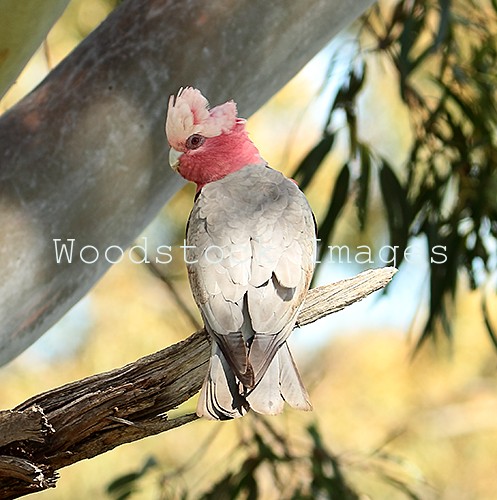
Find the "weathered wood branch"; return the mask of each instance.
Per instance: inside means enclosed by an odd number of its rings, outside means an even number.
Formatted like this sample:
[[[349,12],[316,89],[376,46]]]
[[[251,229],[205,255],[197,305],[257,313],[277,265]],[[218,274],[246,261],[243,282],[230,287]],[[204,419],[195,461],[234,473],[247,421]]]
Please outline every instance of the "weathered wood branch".
[[[45,416],[41,407],[34,405],[23,411],[0,411],[0,448],[1,448],[13,442],[24,440],[30,440],[44,443],[46,434],[53,431]]]
[[[198,393],[206,372],[210,349],[209,339],[205,331],[201,329],[185,340],[120,368],[80,380],[32,397],[11,411],[0,412],[0,498],[13,498],[55,486],[58,469],[79,461],[96,456],[121,445],[183,425],[196,419],[196,415],[188,414],[169,420],[166,413]],[[393,267],[365,271],[353,278],[309,290],[297,322],[301,326],[338,311],[388,284],[396,271]]]

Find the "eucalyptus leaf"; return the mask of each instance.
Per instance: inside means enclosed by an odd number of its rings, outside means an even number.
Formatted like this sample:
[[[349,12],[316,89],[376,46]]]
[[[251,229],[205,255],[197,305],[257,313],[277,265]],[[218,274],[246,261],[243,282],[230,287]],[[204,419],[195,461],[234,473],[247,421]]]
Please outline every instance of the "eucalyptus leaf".
[[[388,162],[384,158],[381,162],[380,175],[380,186],[383,200],[386,211],[390,237],[390,246],[396,250],[397,259],[394,265],[397,267],[402,263],[408,243],[409,235],[409,228],[411,223],[410,208],[407,199],[407,191],[400,183]],[[389,260],[394,257],[390,255]]]
[[[489,313],[488,308],[488,298],[486,293],[483,293],[482,297],[481,306],[482,313],[484,320],[486,329],[492,343],[495,349],[497,349],[497,332],[491,322]]]
[[[335,135],[325,132],[322,138],[309,152],[303,159],[295,171],[292,176],[299,185],[302,190],[306,189],[309,184],[320,167],[333,146]]]
[[[358,216],[360,229],[362,231],[365,229],[367,220],[367,214],[369,193],[371,172],[371,153],[369,149],[366,145],[362,144],[359,146],[360,158],[360,175],[358,181],[358,187],[359,187],[357,199]]]
[[[345,164],[340,171],[335,184],[330,201],[326,215],[319,228],[319,236],[321,240],[321,248],[319,254],[319,259],[321,261],[327,249],[328,242],[330,243],[337,220],[348,198],[350,178],[350,172],[348,164]]]

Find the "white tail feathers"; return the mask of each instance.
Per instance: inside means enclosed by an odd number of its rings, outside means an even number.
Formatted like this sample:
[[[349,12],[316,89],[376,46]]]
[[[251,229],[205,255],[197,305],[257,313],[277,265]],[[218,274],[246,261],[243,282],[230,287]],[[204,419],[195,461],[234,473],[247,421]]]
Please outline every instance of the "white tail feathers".
[[[284,400],[281,392],[279,380],[280,378],[280,362],[278,352],[274,357],[258,384],[247,394],[246,398],[250,408],[259,413],[273,415],[281,413],[284,407]]]
[[[307,411],[312,410],[312,406],[309,400],[309,396],[304,386],[288,346],[286,342],[285,342],[278,351],[279,364],[280,368],[279,376],[280,388],[282,396],[287,403],[292,407],[300,410]]]
[[[256,386],[252,389],[247,390],[236,378],[216,342],[213,342],[212,353],[209,366],[209,371],[203,385],[197,408],[197,415],[216,420],[223,420],[241,417],[251,408],[258,413],[273,415],[280,414],[283,410],[285,401],[294,408],[307,411],[312,409],[307,392],[303,384],[286,342],[280,348],[274,357],[264,375]]]
[[[197,415],[212,420],[226,420],[241,417],[247,412],[247,404],[244,398],[240,394],[240,384],[236,379],[224,355],[216,342],[212,342],[212,351],[209,366],[209,370],[203,384],[197,407]]]

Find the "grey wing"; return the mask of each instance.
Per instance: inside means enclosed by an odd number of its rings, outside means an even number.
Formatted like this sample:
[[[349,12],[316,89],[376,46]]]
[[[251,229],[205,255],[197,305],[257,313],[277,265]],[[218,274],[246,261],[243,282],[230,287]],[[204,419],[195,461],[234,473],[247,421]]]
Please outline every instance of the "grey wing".
[[[249,314],[252,326],[256,333],[250,348],[249,362],[254,371],[256,384],[264,374],[278,350],[286,340],[293,329],[299,309],[306,295],[314,269],[316,245],[315,225],[312,212],[303,194],[292,181],[284,180],[289,202],[265,236],[256,247],[254,254],[254,263],[266,262],[269,274],[268,281],[261,284],[255,279],[247,293]]]
[[[292,331],[298,311],[307,291],[314,267],[315,245],[315,230],[313,216],[305,198],[296,185],[277,172],[262,166],[252,166],[204,187],[196,202],[189,221],[186,242],[193,247],[187,252],[188,268],[192,290],[208,331],[213,336],[239,380],[248,388],[258,384],[276,353]]]
[[[222,190],[213,189],[209,184],[201,193],[197,199],[189,219],[187,231],[187,246],[186,257],[190,283],[193,295],[202,315],[207,331],[216,341],[233,371],[245,385],[253,385],[253,376],[248,363],[248,350],[242,334],[245,321],[243,312],[248,283],[247,265],[243,262],[242,255],[245,251],[247,260],[251,260],[245,243],[233,244],[230,233],[241,237],[238,231],[228,228],[226,221],[229,215],[225,202],[222,202]],[[240,261],[235,264],[235,254]]]

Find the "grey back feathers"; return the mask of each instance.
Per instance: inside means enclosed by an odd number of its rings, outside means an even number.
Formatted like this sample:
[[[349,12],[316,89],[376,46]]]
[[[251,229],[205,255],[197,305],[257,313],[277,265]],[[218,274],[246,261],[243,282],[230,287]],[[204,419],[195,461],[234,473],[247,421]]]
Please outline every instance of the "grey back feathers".
[[[299,308],[306,294],[314,268],[316,237],[312,212],[303,194],[294,183],[263,163],[245,167],[203,187],[196,200],[189,219],[187,231],[187,264],[192,291],[205,323],[206,328],[213,340],[209,371],[203,386],[197,409],[198,415],[213,419],[228,419],[242,416],[250,408],[265,415],[281,413],[285,401],[295,408],[309,410],[311,405],[286,342],[294,326]]]

